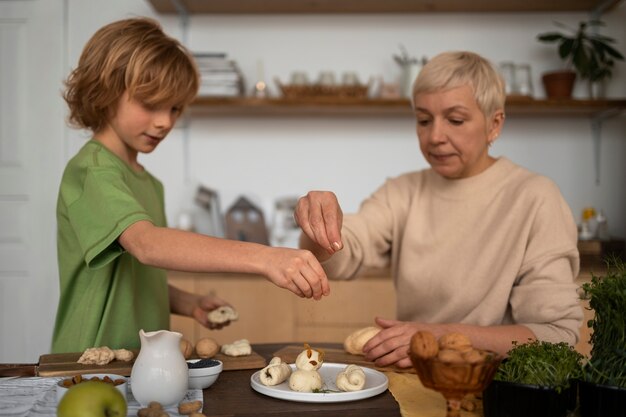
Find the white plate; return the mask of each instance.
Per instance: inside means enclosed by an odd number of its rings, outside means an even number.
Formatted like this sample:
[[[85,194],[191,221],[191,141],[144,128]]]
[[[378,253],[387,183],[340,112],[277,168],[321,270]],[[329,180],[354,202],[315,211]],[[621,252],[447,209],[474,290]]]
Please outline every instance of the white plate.
[[[338,392],[318,393],[298,392],[290,389],[287,380],[280,384],[273,386],[265,386],[260,381],[259,375],[261,371],[255,372],[251,377],[251,387],[256,391],[262,394],[272,397],[290,401],[322,403],[327,402],[343,402],[359,400],[375,396],[385,391],[388,386],[388,378],[381,372],[364,367],[361,367],[365,373],[366,377],[366,382],[363,390],[348,392]],[[325,361],[319,370],[323,383],[323,389],[333,391],[338,391],[335,382],[337,374],[345,369],[348,364],[332,363],[326,363]],[[291,369],[296,370],[295,365],[291,364]]]

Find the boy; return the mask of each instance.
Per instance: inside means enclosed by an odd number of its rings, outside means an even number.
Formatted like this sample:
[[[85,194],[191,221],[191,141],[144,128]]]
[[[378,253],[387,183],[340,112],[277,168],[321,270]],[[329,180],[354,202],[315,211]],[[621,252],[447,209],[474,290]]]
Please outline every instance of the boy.
[[[162,185],[137,160],[138,153],[151,153],[167,135],[184,109],[195,98],[199,83],[197,70],[190,55],[180,43],[164,34],[157,22],[143,18],[134,18],[111,23],[98,30],[85,46],[76,69],[68,76],[64,98],[69,105],[71,125],[91,130],[93,137],[67,165],[61,182],[57,207],[58,253],[61,292],[52,344],[52,352],[80,351],[89,347],[105,345],[114,348],[139,348],[138,330],[150,331],[169,328],[169,312],[193,317],[206,327],[215,328],[207,320],[205,313],[227,303],[214,296],[198,296],[168,286],[165,269],[193,272],[237,272],[262,274],[277,286],[290,290],[298,296],[318,299],[329,294],[328,280],[318,261],[309,251],[274,247],[227,240],[166,228]]]

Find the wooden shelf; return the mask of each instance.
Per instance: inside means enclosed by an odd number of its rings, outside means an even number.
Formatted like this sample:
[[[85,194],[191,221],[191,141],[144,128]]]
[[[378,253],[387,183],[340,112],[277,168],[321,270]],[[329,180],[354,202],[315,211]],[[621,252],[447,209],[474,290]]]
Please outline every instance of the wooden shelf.
[[[233,14],[316,13],[414,13],[437,12],[586,12],[596,11],[600,13],[614,8],[622,0],[461,0],[279,0],[148,0],[157,12],[169,14],[175,13],[198,14]]]
[[[264,99],[239,97],[233,98],[214,98],[200,97],[190,106],[190,113],[199,116],[223,115],[242,116],[273,115],[286,116],[351,116],[410,117],[412,113],[410,102],[406,99],[385,100],[381,99],[331,98],[274,98]],[[626,110],[626,99],[594,100],[537,100],[525,98],[509,97],[506,103],[506,111],[508,115],[540,117],[544,116],[549,117],[559,116],[572,117],[593,117]]]

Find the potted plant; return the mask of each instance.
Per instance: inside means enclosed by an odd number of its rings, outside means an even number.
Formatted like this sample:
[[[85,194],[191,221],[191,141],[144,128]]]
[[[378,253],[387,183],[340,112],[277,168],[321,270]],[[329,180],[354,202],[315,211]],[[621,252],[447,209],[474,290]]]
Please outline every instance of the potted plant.
[[[576,405],[576,381],[582,374],[582,364],[583,356],[566,343],[551,343],[543,341],[534,341],[523,344],[515,344],[509,352],[509,356],[500,366],[492,382],[483,393],[484,417],[565,417],[569,410],[574,410]]]
[[[603,277],[592,275],[591,282],[583,284],[584,295],[589,299],[590,308],[594,311],[594,317],[587,325],[592,329],[591,340],[592,346],[591,357],[583,369],[583,377],[580,383],[580,411],[582,417],[626,417],[626,264],[617,258],[612,258],[607,264],[607,272]]]
[[[589,84],[590,97],[594,97],[593,91],[594,85],[603,85],[604,81],[611,77],[615,60],[624,60],[623,55],[610,45],[616,41],[614,39],[597,33],[598,27],[606,25],[600,20],[581,21],[576,30],[556,21],[556,25],[562,28],[565,32],[549,32],[538,35],[537,39],[542,42],[551,43],[557,43],[559,56],[567,64],[564,70],[545,73],[542,78],[548,97],[559,98],[570,98],[577,74],[582,79],[588,80]]]

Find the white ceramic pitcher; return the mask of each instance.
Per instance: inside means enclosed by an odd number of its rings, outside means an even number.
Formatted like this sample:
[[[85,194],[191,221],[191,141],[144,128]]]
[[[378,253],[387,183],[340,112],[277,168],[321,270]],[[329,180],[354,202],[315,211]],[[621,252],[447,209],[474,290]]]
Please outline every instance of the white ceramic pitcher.
[[[188,366],[179,347],[182,334],[165,330],[146,332],[142,329],[139,333],[141,342],[141,349],[131,371],[131,387],[134,398],[144,407],[152,401],[158,401],[164,407],[175,406],[184,398],[188,388]]]

